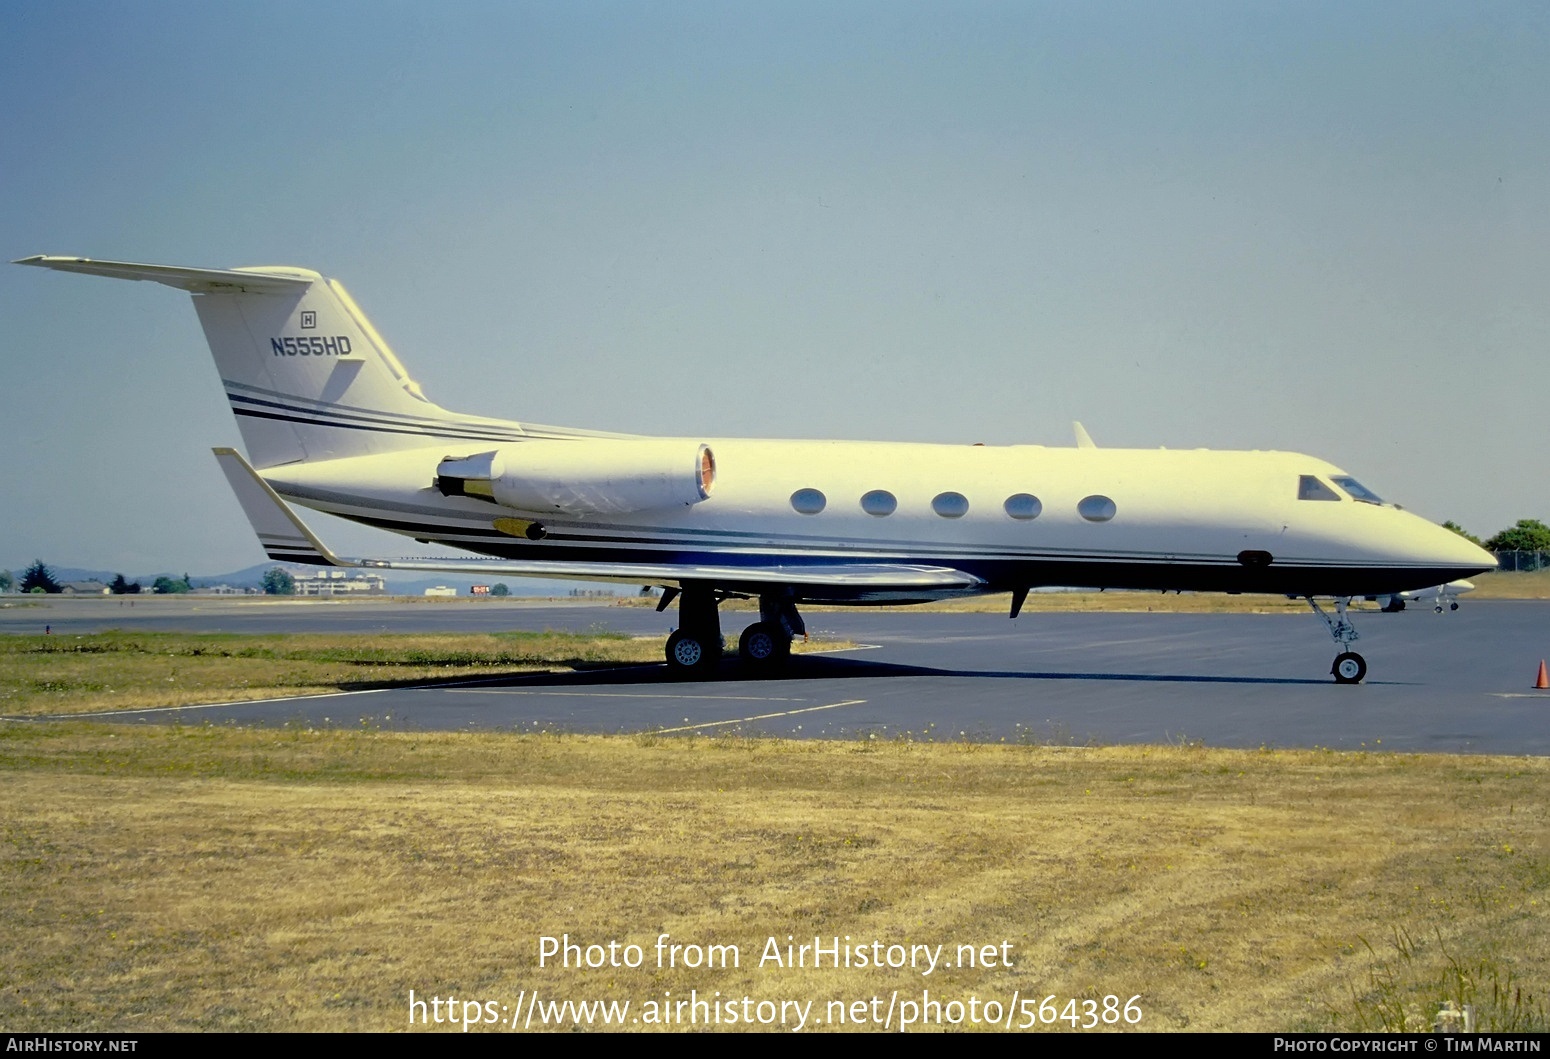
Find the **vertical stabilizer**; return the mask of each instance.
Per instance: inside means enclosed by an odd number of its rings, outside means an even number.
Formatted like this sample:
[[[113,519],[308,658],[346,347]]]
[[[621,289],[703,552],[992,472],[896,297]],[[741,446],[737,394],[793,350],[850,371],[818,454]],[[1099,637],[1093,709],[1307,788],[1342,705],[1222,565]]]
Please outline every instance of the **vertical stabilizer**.
[[[216,292],[194,294],[195,306],[254,466],[261,468],[289,463],[382,453],[426,445],[436,423],[447,418],[445,411],[428,401],[385,342],[339,283],[299,269],[264,269],[263,274],[295,275],[310,281],[299,290],[280,293]]]
[[[452,423],[449,413],[427,400],[394,354],[340,284],[309,270],[282,266],[213,270],[39,255],[16,263],[116,278],[157,282],[190,292],[233,409],[251,464],[259,469],[285,464],[382,453],[434,445]]]

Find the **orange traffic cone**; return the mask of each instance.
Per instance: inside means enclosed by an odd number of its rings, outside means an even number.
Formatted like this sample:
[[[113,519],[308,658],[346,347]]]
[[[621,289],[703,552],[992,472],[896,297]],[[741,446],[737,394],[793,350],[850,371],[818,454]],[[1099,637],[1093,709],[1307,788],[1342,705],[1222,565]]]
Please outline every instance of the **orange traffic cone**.
[[[1547,673],[1546,661],[1542,659],[1540,665],[1536,682],[1533,687],[1536,689],[1550,689],[1550,673]]]

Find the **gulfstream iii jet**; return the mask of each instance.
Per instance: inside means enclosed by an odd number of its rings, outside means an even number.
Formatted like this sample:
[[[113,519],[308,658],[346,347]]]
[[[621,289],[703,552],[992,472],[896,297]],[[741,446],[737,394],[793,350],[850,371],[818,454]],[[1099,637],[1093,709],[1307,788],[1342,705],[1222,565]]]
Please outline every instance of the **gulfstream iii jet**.
[[[680,624],[665,646],[668,665],[689,675],[709,674],[723,653],[718,604],[728,598],[757,598],[760,619],[742,632],[739,654],[750,668],[778,667],[804,628],[799,605],[919,602],[1010,591],[1012,618],[1036,586],[1277,593],[1306,598],[1336,641],[1335,681],[1357,684],[1367,672],[1346,607],[1352,597],[1386,595],[1448,583],[1496,567],[1493,557],[1467,540],[1381,499],[1344,471],[1317,458],[1288,452],[1099,449],[1080,431],[1074,448],[630,436],[455,414],[431,402],[340,283],[301,267],[258,267],[217,270],[37,255],[15,263],[162,284],[190,292],[247,450],[213,450],[269,557],[283,562],[512,576],[572,578],[661,586],[663,608],[678,600]],[[455,562],[415,559],[341,559],[297,516],[295,505],[492,558]]]

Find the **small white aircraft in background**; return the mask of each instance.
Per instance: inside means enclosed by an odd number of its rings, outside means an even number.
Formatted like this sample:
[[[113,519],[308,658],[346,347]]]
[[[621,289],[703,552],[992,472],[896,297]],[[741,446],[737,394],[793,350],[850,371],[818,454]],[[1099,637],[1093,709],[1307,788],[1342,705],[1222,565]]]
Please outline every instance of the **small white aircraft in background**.
[[[1358,683],[1367,673],[1345,608],[1352,597],[1400,594],[1495,568],[1495,558],[1458,535],[1383,501],[1338,467],[1299,453],[1100,449],[1080,430],[1075,448],[628,436],[455,414],[431,402],[340,284],[306,268],[264,267],[218,270],[40,256],[15,263],[121,279],[153,281],[190,292],[242,434],[248,458],[227,447],[214,451],[269,557],[285,562],[511,576],[574,578],[662,586],[664,608],[677,598],[681,618],[665,649],[669,665],[692,676],[713,672],[723,650],[718,607],[725,598],[758,598],[761,617],[741,634],[740,656],[751,668],[777,667],[804,626],[797,605],[919,602],[1008,591],[1015,619],[1031,588],[1043,586],[1276,593],[1307,598],[1341,650],[1331,669],[1338,683]],[[495,558],[469,561],[340,559],[299,519],[291,504]],[[1333,616],[1315,597],[1334,597]]]
[[[1460,579],[1441,585],[1368,598],[1381,604],[1382,612],[1395,613],[1404,611],[1408,603],[1432,604],[1435,612],[1440,615],[1446,610],[1457,611],[1459,607],[1458,597],[1475,589],[1475,585],[1467,580]]]

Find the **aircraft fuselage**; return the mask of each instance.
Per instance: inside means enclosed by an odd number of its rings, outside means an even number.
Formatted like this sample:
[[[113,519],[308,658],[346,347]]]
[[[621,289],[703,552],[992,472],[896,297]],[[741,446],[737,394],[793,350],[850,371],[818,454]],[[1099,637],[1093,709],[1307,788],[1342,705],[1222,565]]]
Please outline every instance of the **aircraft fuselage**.
[[[680,439],[686,452],[701,443],[715,454],[715,488],[699,502],[614,515],[519,511],[467,496],[444,496],[435,486],[438,464],[456,448],[436,447],[270,468],[260,472],[282,496],[309,507],[405,535],[505,559],[762,567],[776,563],[794,568],[866,561],[952,567],[973,574],[981,586],[927,591],[876,591],[863,586],[803,586],[800,599],[843,601],[894,601],[1041,586],[1251,592],[1344,596],[1384,593],[1434,585],[1481,568],[1480,553],[1460,537],[1392,505],[1359,501],[1332,490],[1334,500],[1298,499],[1298,483],[1305,474],[1333,481],[1344,473],[1326,462],[1296,453],[1101,449],[783,440]],[[501,448],[508,466],[523,457],[520,443]],[[544,535],[535,541],[523,531],[536,522]]]

